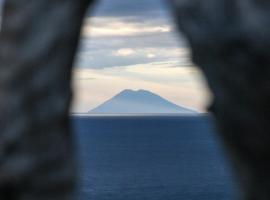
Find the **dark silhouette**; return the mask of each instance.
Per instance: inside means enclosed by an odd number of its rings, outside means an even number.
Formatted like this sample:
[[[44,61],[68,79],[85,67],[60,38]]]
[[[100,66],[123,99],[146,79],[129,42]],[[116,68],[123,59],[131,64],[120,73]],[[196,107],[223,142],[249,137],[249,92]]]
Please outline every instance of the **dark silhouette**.
[[[177,0],[173,0],[174,4],[174,8],[180,30],[184,32],[188,39],[193,53],[193,61],[202,68],[208,80],[209,85],[214,95],[214,100],[210,108],[216,119],[220,134],[223,139],[237,173],[244,199],[253,200],[265,200],[270,198],[270,175],[269,171],[270,165],[270,128],[269,124],[270,120],[270,57],[269,53],[270,47],[270,31],[269,26],[270,18],[269,14],[270,6],[270,2],[266,1],[255,1],[213,0],[201,1],[191,0],[187,1]]]
[[[71,69],[78,41],[82,21],[89,1],[81,0],[9,0],[5,3],[0,40],[0,110],[1,114],[0,123],[0,199],[7,200],[50,200],[71,199],[75,181],[75,171],[73,147],[73,143],[69,128],[68,117],[71,93],[70,86]]]

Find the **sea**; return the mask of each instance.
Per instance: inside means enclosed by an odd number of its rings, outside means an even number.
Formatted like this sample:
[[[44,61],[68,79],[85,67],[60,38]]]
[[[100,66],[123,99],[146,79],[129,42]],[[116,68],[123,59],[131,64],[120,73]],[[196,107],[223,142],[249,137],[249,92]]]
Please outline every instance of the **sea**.
[[[226,155],[215,129],[210,115],[203,114],[201,115],[89,115],[72,115],[72,121],[77,148],[79,176],[77,196],[79,200],[231,200],[236,199],[237,188],[231,173],[231,168],[228,163]]]

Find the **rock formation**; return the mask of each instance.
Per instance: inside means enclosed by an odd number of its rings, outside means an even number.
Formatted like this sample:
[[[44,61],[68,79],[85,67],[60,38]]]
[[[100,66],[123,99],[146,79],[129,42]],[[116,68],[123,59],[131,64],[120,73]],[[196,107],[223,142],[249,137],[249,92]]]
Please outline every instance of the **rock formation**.
[[[89,1],[83,0],[39,0],[35,1],[23,0],[8,0],[5,4],[0,41],[0,131],[0,199],[7,200],[50,200],[71,199],[75,180],[75,173],[73,143],[69,128],[68,116],[71,93],[70,87],[71,69],[78,41],[82,20]]]
[[[214,100],[209,110],[214,114],[222,138],[233,162],[243,195],[243,199],[251,200],[265,200],[270,198],[270,125],[270,30],[269,26],[270,22],[270,1],[260,0],[207,0],[203,1],[197,0],[173,0],[175,14],[179,28],[186,36],[190,44],[193,54],[193,61],[202,68],[207,78],[210,87],[214,95]]]

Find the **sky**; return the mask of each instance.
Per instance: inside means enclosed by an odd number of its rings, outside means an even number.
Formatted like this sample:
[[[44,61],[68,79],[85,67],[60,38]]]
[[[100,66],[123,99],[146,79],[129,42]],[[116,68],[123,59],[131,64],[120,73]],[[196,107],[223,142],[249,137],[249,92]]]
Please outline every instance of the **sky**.
[[[144,89],[155,93],[163,97],[176,104],[204,112],[204,108],[207,103],[210,96],[200,72],[190,61],[190,52],[185,40],[176,30],[173,23],[167,6],[163,0],[138,0],[134,1],[120,0],[100,0],[86,17],[82,32],[80,46],[74,66],[74,72],[73,85],[75,98],[73,103],[72,112],[86,112],[94,108],[115,95],[125,89]]]
[[[138,0],[134,1],[122,0],[99,0],[95,7],[88,12],[82,30],[80,45],[74,65],[73,82],[74,100],[71,112],[76,113],[82,113],[87,112],[101,104],[123,90],[128,89],[138,90],[141,89],[148,90],[159,95],[176,104],[202,112],[205,112],[205,108],[211,97],[202,75],[200,71],[194,66],[190,60],[190,51],[186,41],[182,35],[177,31],[172,20],[171,14],[164,0]],[[0,0],[0,7],[4,1]]]

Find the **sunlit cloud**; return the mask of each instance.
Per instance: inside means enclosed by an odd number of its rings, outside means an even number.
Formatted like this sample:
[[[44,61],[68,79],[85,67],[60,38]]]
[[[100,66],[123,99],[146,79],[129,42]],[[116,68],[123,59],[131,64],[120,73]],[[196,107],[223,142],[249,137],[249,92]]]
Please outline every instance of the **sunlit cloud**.
[[[146,23],[148,24],[143,23],[128,21],[125,20],[121,18],[114,18],[110,17],[110,18],[105,17],[101,18],[96,17],[96,18],[87,19],[86,21],[82,32],[84,37],[109,37],[130,36],[137,36],[149,34],[166,33],[171,32],[172,28],[168,25],[158,25],[151,23]]]
[[[115,56],[125,57],[128,56],[135,54],[137,52],[135,50],[128,48],[123,48],[125,49],[120,49],[115,52],[114,53]]]
[[[156,55],[152,53],[148,53],[147,56],[149,58],[155,58],[156,56]]]

